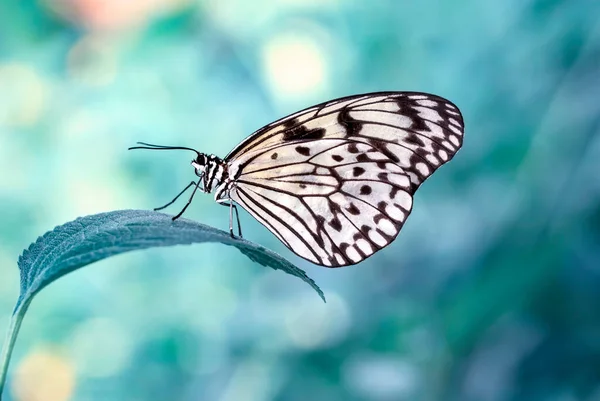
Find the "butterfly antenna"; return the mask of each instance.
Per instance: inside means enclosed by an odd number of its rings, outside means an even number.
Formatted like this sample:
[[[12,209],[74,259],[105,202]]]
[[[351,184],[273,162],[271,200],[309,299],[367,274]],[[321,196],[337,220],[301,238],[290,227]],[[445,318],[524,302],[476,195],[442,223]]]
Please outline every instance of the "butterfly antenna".
[[[143,142],[135,142],[139,145],[143,146],[139,146],[129,147],[128,150],[140,149],[157,150],[187,150],[195,152],[198,156],[201,153],[192,148],[187,147],[171,146],[167,146],[151,144]]]

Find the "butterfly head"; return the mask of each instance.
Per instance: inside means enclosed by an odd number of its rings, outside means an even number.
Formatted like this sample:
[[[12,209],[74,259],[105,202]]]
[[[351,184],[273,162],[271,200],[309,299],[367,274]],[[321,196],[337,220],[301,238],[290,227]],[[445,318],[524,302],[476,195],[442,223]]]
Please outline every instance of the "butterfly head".
[[[203,153],[198,153],[197,157],[191,161],[191,165],[194,167],[196,175],[201,178],[205,175],[206,171],[205,171],[208,163],[208,159],[206,155]]]

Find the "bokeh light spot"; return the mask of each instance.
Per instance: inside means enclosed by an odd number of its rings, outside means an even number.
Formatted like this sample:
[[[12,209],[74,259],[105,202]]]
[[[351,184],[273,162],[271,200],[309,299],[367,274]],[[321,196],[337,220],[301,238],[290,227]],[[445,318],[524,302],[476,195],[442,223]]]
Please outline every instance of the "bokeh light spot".
[[[20,401],[65,401],[70,399],[74,389],[75,381],[74,370],[71,361],[56,353],[48,350],[33,351],[21,361],[16,370],[15,378],[12,382],[12,392],[16,399]]]
[[[0,125],[5,124],[11,126],[29,126],[35,124],[40,118],[46,106],[48,95],[48,90],[47,85],[39,74],[29,66],[15,63],[0,65],[0,93],[11,95],[0,97]]]
[[[302,36],[294,34],[283,34],[273,38],[266,43],[263,50],[264,73],[267,81],[275,95],[287,97],[303,97],[313,93],[322,91],[327,87],[328,67],[324,51],[315,38],[308,36]]]
[[[130,0],[126,1],[118,0],[63,0],[59,1],[51,0],[44,0],[43,4],[60,17],[64,19],[92,30],[111,31],[125,31],[140,28],[157,17],[176,12],[187,6],[192,0]]]

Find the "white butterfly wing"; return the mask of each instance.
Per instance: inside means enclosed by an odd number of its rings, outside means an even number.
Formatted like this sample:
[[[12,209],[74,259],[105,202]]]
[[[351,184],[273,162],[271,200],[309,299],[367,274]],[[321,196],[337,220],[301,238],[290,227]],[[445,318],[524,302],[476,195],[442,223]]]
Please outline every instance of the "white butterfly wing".
[[[450,160],[462,144],[463,126],[462,118],[456,106],[440,97],[418,93],[391,92],[356,96],[331,101],[294,114],[262,128],[243,142],[226,157],[233,183],[229,195],[277,236],[287,247],[300,256],[320,265],[341,266],[357,263],[389,244],[396,237],[412,208],[412,195],[421,183],[441,165]]]
[[[230,192],[230,197],[242,206],[277,236],[286,246],[299,255],[317,264],[328,266],[339,266],[357,263],[385,246],[395,238],[412,207],[412,199],[409,180],[403,169],[377,150],[367,144],[337,139],[323,139],[318,141],[280,145],[258,156],[241,172]]]

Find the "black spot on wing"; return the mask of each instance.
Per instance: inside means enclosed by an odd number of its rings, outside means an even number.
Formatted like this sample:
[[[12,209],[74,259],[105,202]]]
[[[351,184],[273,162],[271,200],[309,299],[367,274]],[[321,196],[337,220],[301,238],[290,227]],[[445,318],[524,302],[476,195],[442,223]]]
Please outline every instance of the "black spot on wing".
[[[365,173],[365,169],[361,167],[356,166],[354,167],[353,168],[353,176],[356,177],[357,177]]]
[[[306,129],[308,128],[304,125],[296,125],[284,131],[283,136],[283,141],[304,140],[315,140],[323,138],[325,135],[325,128]]]
[[[354,215],[358,215],[360,214],[360,210],[357,208],[355,204],[351,203],[349,207],[346,208],[346,209],[350,214]]]
[[[278,156],[277,152],[275,152],[271,155],[271,159],[275,160],[275,158],[276,160]]]
[[[305,156],[309,156],[310,154],[310,148],[309,148],[305,146],[296,146],[295,151],[300,154]]]
[[[324,241],[321,234],[324,230],[324,226],[325,220],[323,216],[315,216],[317,227],[316,234],[317,232],[315,239],[317,243],[320,247],[324,247]]]
[[[363,154],[359,154],[356,158],[356,161],[359,162],[366,162],[371,161],[366,153],[361,153]]]
[[[342,226],[338,216],[341,212],[341,210],[340,205],[328,199],[328,205],[331,213],[333,217],[332,218],[329,222],[329,225],[335,230],[339,232],[342,228]]]
[[[336,216],[331,220],[329,221],[329,225],[335,230],[339,232],[340,230],[341,232],[342,227],[341,223],[338,217]]]
[[[322,228],[323,228],[325,222],[325,218],[323,216],[319,215],[317,215],[316,217],[315,215],[316,224],[317,222],[317,227]]]
[[[412,134],[411,135],[407,135],[404,139],[405,142],[411,144],[416,145],[422,147],[426,146],[425,144],[418,135]]]
[[[343,161],[343,157],[339,155],[332,155],[332,159],[337,162],[339,162]]]
[[[360,189],[360,194],[363,195],[367,195],[371,194],[372,190],[372,188],[368,185],[363,185]]]
[[[297,125],[298,124],[298,120],[295,118],[291,118],[283,122],[283,127],[286,128],[291,128]]]

